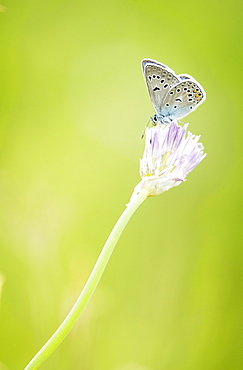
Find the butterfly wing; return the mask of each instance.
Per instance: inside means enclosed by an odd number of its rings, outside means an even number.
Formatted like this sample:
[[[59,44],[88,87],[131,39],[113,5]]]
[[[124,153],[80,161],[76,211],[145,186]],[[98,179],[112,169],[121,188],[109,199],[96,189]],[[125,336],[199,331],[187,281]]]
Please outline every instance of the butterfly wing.
[[[175,74],[175,72],[168,67],[154,60],[150,59],[142,59],[142,67],[145,80],[150,97],[156,113],[160,112],[163,105],[164,99],[170,89],[170,88],[174,86],[180,82],[180,78]]]
[[[179,77],[183,80],[171,88],[170,88],[163,100],[162,106],[159,112],[160,115],[164,116],[168,116],[174,119],[179,119],[185,116],[198,107],[206,98],[206,94],[204,90],[200,84],[194,79],[188,75],[180,75]]]

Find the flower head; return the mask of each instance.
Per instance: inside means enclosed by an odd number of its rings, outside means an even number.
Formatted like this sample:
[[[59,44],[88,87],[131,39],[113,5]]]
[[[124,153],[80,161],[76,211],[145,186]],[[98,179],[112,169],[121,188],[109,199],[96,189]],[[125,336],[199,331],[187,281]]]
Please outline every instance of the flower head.
[[[204,148],[202,144],[198,142],[200,136],[193,135],[191,132],[187,132],[188,123],[183,126],[184,127],[178,125],[175,120],[168,125],[159,125],[146,129],[146,142],[143,157],[140,161],[140,173],[142,180],[136,187],[134,193],[139,193],[142,189],[146,189],[148,192],[148,196],[156,195],[160,194],[174,186],[178,186],[181,182],[185,181],[188,174],[190,172],[197,166],[206,155],[203,151]]]

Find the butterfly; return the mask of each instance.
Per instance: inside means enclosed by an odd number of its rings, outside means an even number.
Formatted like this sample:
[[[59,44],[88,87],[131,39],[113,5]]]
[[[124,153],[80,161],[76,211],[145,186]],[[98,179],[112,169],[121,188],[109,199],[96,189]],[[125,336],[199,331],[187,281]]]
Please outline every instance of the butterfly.
[[[182,118],[198,107],[206,98],[206,94],[203,88],[194,78],[189,75],[185,74],[176,75],[174,71],[165,65],[161,64],[161,63],[151,59],[142,59],[142,68],[145,80],[152,103],[156,113],[151,119],[154,124],[159,124],[169,123],[174,120]]]

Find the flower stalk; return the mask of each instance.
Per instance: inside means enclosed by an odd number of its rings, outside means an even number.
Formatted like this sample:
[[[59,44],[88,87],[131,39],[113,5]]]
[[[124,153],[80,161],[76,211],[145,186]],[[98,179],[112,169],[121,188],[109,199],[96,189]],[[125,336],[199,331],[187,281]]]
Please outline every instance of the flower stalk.
[[[148,196],[148,191],[144,188],[140,193],[133,196],[115,225],[104,246],[88,280],[76,302],[71,310],[65,319],[53,335],[34,357],[25,368],[24,370],[33,370],[38,369],[41,364],[50,356],[63,340],[72,328],[89,301],[93,294],[102,276],[106,266],[117,243],[123,231],[133,214]]]

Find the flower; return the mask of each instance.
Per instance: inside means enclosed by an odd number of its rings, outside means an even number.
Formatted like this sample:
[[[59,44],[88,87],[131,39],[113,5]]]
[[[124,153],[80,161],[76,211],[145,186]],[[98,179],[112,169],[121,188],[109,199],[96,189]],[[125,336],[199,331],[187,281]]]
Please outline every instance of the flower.
[[[148,196],[158,195],[176,186],[185,181],[188,174],[190,172],[199,164],[206,155],[203,151],[204,148],[202,144],[198,142],[200,136],[193,135],[191,132],[187,132],[188,123],[181,127],[175,120],[168,125],[166,124],[154,126],[146,129],[146,142],[143,157],[140,161],[140,173],[142,180],[134,189],[134,195],[140,193],[141,189],[146,189],[148,192]]]

